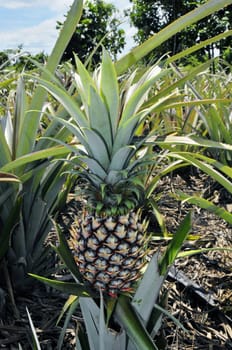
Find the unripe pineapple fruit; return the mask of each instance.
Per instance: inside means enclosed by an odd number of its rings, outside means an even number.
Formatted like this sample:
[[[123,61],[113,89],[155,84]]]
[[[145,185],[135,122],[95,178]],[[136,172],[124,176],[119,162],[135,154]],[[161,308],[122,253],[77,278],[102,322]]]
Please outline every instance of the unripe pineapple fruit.
[[[145,222],[141,222],[139,214],[132,211],[125,215],[108,216],[102,217],[90,215],[83,215],[82,219],[77,219],[72,227],[70,245],[80,272],[89,285],[96,290],[101,290],[111,296],[115,296],[120,292],[131,291],[133,283],[140,277],[141,269],[144,264],[144,259],[146,251],[145,232],[146,226]]]

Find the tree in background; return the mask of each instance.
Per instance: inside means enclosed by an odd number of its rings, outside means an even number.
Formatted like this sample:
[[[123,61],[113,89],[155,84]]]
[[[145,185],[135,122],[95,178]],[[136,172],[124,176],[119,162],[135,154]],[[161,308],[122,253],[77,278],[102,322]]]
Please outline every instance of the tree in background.
[[[117,54],[121,52],[125,45],[125,34],[124,30],[119,28],[120,22],[116,16],[117,12],[116,8],[113,5],[100,0],[87,1],[83,10],[82,17],[66,49],[62,58],[62,61],[73,60],[73,52],[77,53],[79,58],[84,62],[89,55],[94,51],[100,42],[111,54],[113,58],[116,58]],[[95,65],[100,61],[101,47],[99,47],[94,53],[92,57],[92,61]],[[57,28],[60,29],[63,24],[58,22]]]
[[[130,17],[131,23],[137,28],[137,32],[134,37],[135,41],[140,44],[150,37],[175,20],[205,2],[205,0],[190,1],[184,0],[161,0],[157,1],[149,0],[130,0],[132,7],[127,13]],[[153,52],[148,58],[159,57],[167,53],[173,55],[187,48],[192,46],[196,43],[207,39],[223,32],[228,29],[232,29],[232,5],[229,5],[228,7],[190,26],[186,29],[175,35]],[[193,60],[200,61],[204,61],[213,57],[216,51],[231,63],[232,63],[230,54],[232,45],[232,38],[228,37],[220,42],[210,45],[196,52],[191,58]]]
[[[32,59],[37,62],[44,65],[47,59],[48,55],[43,52],[38,53],[34,55],[31,54],[27,52],[23,52],[21,44],[17,49],[8,49],[0,52],[0,67],[4,68],[9,67],[13,68],[17,71],[20,72],[24,70],[28,71],[33,69],[37,67],[36,66],[30,59]]]
[[[0,68],[3,64],[4,66],[8,64],[9,64],[8,61],[8,54],[6,52],[2,51],[0,53]]]

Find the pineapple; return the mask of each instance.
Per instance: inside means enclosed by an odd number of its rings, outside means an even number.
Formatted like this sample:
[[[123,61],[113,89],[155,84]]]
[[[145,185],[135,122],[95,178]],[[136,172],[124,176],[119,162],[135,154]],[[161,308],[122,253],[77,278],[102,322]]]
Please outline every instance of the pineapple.
[[[78,103],[66,92],[48,82],[42,84],[60,101],[72,117],[70,121],[60,120],[75,136],[79,143],[77,157],[81,169],[78,173],[82,192],[86,202],[81,213],[77,215],[72,226],[69,244],[83,279],[88,284],[95,290],[100,290],[111,296],[117,296],[118,293],[132,290],[133,284],[140,276],[147,252],[147,241],[146,232],[148,221],[142,218],[142,208],[145,194],[143,182],[146,177],[149,164],[148,160],[141,151],[144,141],[144,137],[137,137],[138,128],[142,126],[151,110],[155,106],[142,108],[146,98],[156,79],[160,78],[160,69],[157,65],[151,68],[138,78],[136,72],[132,73],[127,79],[117,78],[115,67],[108,54],[103,50],[103,57],[101,66],[91,76],[82,63],[76,58],[77,73],[73,73],[78,95],[77,99]]]
[[[101,290],[111,296],[116,296],[118,292],[131,291],[132,283],[139,278],[141,269],[144,263],[145,249],[145,238],[144,233],[146,225],[142,225],[139,215],[135,211],[131,211],[124,215],[95,215],[94,212],[91,216],[87,213],[75,222],[72,229],[72,237],[70,244],[80,271],[87,283],[96,290]]]

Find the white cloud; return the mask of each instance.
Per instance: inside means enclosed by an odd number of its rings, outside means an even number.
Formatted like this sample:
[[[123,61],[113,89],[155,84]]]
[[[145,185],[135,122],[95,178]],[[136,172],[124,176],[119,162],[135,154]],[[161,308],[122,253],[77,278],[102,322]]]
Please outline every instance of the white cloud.
[[[40,6],[47,7],[52,11],[57,13],[61,13],[65,14],[69,9],[73,2],[73,0],[54,0],[50,1],[46,0],[34,0],[33,2],[33,6]]]
[[[54,45],[59,33],[59,32],[56,28],[56,21],[64,21],[64,16],[67,12],[72,4],[74,0],[50,0],[52,1],[44,0],[0,0],[0,9],[3,8],[14,9],[16,10],[21,8],[21,13],[23,8],[31,8],[31,11],[39,11],[40,7],[47,8],[51,14],[51,18],[43,21],[42,19],[38,25],[29,26],[25,21],[24,28],[17,28],[12,29],[9,23],[9,28],[2,28],[0,31],[0,50],[11,49],[17,49],[19,45],[23,44],[23,51],[28,51],[34,54],[43,51],[49,54]],[[125,22],[122,26],[125,28],[127,45],[126,46],[126,51],[133,45],[132,34],[133,30],[129,26],[127,19],[125,17]],[[108,2],[112,2],[118,9],[122,11],[130,5],[129,0],[105,0]]]
[[[17,9],[21,8],[30,7],[31,5],[26,1],[9,0],[7,2],[4,0],[0,0],[0,8],[3,7],[1,8],[13,9]]]
[[[37,25],[32,27],[20,29],[16,31],[0,32],[0,46],[5,49],[7,48],[12,49],[16,49],[21,43],[23,46],[23,51],[29,51],[34,54],[39,52],[37,51],[44,51],[49,54],[53,46],[58,35],[58,31],[55,27],[56,23],[56,19],[50,19],[45,21],[44,21]]]
[[[22,7],[21,12],[23,7],[26,8],[31,7],[32,12],[36,10],[35,5],[38,9],[43,6],[48,7],[48,11],[52,10],[57,13],[50,12],[52,17],[32,26],[30,26],[25,22],[24,28],[11,29],[10,27],[6,29],[0,29],[0,50],[13,49],[17,49],[19,45],[23,44],[23,51],[28,51],[33,54],[43,51],[49,54],[51,51],[59,34],[59,32],[56,28],[57,21],[64,21],[64,17],[65,13],[69,10],[69,5],[72,4],[73,0],[53,0],[49,2],[46,0],[26,0],[22,1],[12,0],[8,0],[6,3],[5,0],[0,0],[0,7],[7,7],[7,3],[9,9],[15,9]],[[17,5],[17,8],[13,7]]]
[[[53,0],[51,1],[45,0],[0,0],[0,8],[16,9],[20,8],[33,7],[46,7],[51,10],[55,12],[59,12],[64,10],[68,10],[70,6],[73,2],[75,0]],[[104,0],[107,2],[113,3],[118,9],[123,10],[131,6],[128,1],[122,0]]]
[[[16,9],[23,8],[27,8],[32,7],[30,8],[39,7],[45,7],[54,12],[58,13],[64,11],[64,14],[68,10],[70,6],[73,2],[73,0],[54,0],[50,1],[46,0],[24,0],[20,1],[16,0],[7,0],[9,1],[4,0],[0,0],[0,8]]]

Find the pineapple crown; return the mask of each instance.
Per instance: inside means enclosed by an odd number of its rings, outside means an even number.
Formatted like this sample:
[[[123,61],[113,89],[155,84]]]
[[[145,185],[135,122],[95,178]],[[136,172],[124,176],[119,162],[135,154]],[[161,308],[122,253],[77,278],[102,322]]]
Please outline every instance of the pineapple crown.
[[[144,198],[144,187],[141,178],[144,174],[147,162],[146,156],[138,156],[138,151],[144,144],[145,136],[135,139],[139,127],[143,125],[146,117],[150,112],[150,108],[141,108],[156,79],[160,78],[160,69],[157,65],[149,69],[137,80],[136,71],[120,83],[113,63],[107,52],[103,49],[102,65],[91,75],[76,56],[77,73],[73,74],[82,105],[81,109],[86,125],[79,124],[79,131],[82,135],[76,135],[85,148],[80,153],[83,166],[83,172],[78,174],[87,181],[87,186],[84,190],[89,206],[95,208],[97,212],[105,212],[113,214],[126,212],[140,205]]]
[[[105,215],[109,216],[114,215],[125,215],[129,211],[141,206],[144,201],[144,189],[143,184],[139,184],[137,177],[129,179],[122,180],[118,183],[114,185],[103,183],[98,187],[92,183],[91,177],[87,172],[86,174],[89,178],[89,180],[82,182],[79,186],[79,193],[85,197],[86,201],[86,205],[88,212],[92,213],[93,212],[99,215]],[[86,179],[83,172],[80,175],[79,179]]]
[[[137,206],[139,202],[143,197],[142,179],[146,173],[146,157],[137,154],[144,144],[145,138],[142,132],[144,123],[150,112],[154,109],[154,105],[150,106],[144,106],[147,97],[156,80],[163,74],[161,68],[157,65],[152,66],[141,76],[136,70],[126,77],[117,77],[115,66],[107,52],[103,49],[102,64],[91,74],[75,55],[75,59],[77,71],[73,73],[74,82],[78,96],[72,96],[63,88],[47,81],[43,81],[43,85],[65,108],[71,117],[69,121],[61,118],[56,119],[71,131],[78,143],[76,147],[68,146],[77,154],[81,166],[78,172],[81,178],[88,182],[86,191],[88,201],[99,210],[124,211]]]

